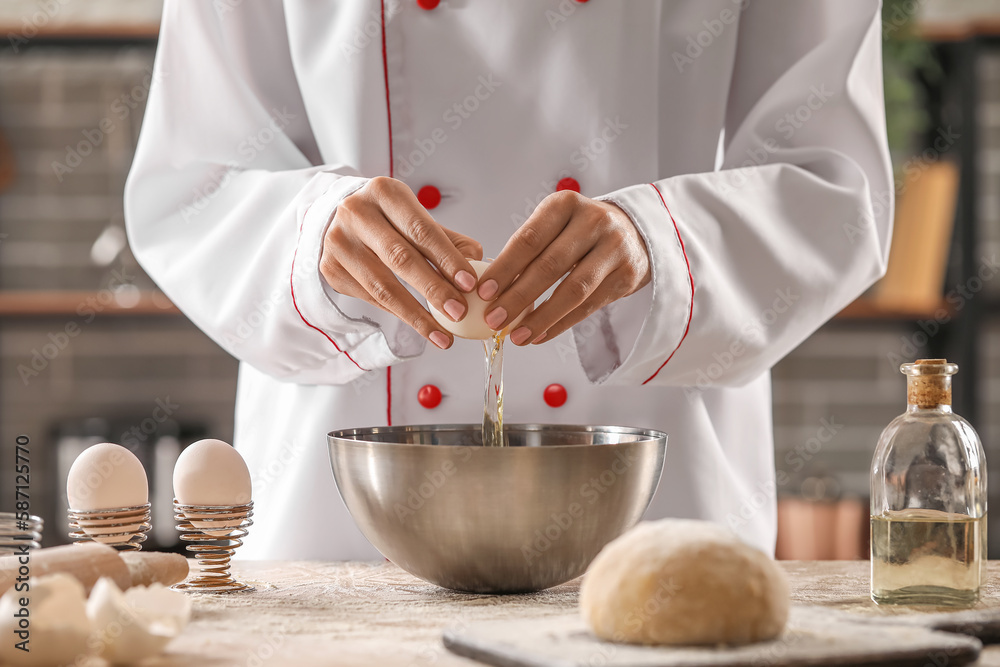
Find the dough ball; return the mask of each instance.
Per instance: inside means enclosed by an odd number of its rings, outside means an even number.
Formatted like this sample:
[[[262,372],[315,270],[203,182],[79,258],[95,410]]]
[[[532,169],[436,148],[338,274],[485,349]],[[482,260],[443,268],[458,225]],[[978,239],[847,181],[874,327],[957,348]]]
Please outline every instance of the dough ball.
[[[600,639],[625,643],[679,645],[743,644],[775,638],[782,632],[789,614],[789,588],[783,572],[767,555],[742,542],[723,527],[703,521],[669,519],[643,523],[607,545],[590,565],[582,583],[580,605],[584,619]]]

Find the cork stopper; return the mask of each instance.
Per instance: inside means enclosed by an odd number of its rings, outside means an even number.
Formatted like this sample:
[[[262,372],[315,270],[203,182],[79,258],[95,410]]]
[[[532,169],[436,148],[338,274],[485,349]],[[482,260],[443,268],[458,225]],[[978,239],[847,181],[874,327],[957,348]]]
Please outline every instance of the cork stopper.
[[[943,405],[950,406],[952,402],[951,389],[951,378],[958,370],[957,364],[950,363],[945,359],[919,359],[912,363],[902,364],[900,369],[907,377],[907,403],[922,408],[933,408]]]

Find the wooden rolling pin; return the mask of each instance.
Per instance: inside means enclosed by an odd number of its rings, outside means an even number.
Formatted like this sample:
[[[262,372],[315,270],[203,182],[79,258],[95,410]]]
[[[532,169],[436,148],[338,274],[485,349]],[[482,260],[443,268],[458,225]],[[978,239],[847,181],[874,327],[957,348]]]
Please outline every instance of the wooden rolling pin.
[[[179,554],[171,553],[145,552],[119,552],[118,556],[123,560],[130,574],[132,586],[158,583],[168,586],[183,581],[189,574],[189,564],[187,558]]]
[[[147,552],[118,552],[112,547],[96,543],[87,543],[76,545],[67,545],[31,551],[28,568],[31,578],[58,572],[68,573],[80,581],[88,592],[100,577],[110,577],[122,591],[134,585],[147,585],[154,583],[169,585],[183,580],[188,574],[188,560],[179,554]],[[22,574],[19,556],[0,556],[0,596],[13,586]]]

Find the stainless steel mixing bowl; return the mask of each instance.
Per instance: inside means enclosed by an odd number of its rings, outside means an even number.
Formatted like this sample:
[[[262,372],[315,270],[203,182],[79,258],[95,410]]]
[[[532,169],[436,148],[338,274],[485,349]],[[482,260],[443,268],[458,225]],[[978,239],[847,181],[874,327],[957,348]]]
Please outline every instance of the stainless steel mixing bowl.
[[[505,425],[508,447],[482,447],[480,424],[381,427],[335,431],[327,436],[333,469],[342,498],[363,533],[387,558],[414,575],[445,588],[482,593],[509,593],[541,590],[580,576],[604,545],[634,525],[648,506],[662,472],[667,435],[659,431],[610,426]]]

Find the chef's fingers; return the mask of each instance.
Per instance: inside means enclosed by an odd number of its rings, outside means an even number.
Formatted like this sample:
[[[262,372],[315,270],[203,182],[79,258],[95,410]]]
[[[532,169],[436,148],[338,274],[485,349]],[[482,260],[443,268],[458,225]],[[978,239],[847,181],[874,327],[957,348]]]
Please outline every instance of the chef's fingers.
[[[531,262],[523,270],[511,284],[486,308],[485,321],[493,330],[501,330],[520,313],[565,276],[594,246],[593,239],[581,234],[565,233],[560,235]]]
[[[424,255],[412,245],[393,227],[385,220],[378,233],[370,235],[365,242],[383,264],[404,281],[424,296],[427,302],[456,322],[464,318],[469,309],[463,294],[431,266]]]
[[[321,261],[320,269],[321,273],[329,286],[336,292],[343,295],[358,298],[364,298],[365,290],[341,264],[337,260],[324,256]]]
[[[415,299],[399,281],[390,269],[369,248],[359,247],[348,259],[342,262],[351,275],[363,287],[365,300],[394,315],[411,326],[415,331],[441,349],[446,349],[451,346],[453,339],[449,333],[444,331],[425,308]]]
[[[464,293],[472,292],[476,284],[476,273],[467,260],[440,226],[420,203],[410,188],[399,180],[383,177],[375,177],[366,185],[376,197],[387,220],[445,276]]]
[[[503,293],[525,269],[531,263],[551,244],[567,225],[577,205],[580,195],[571,191],[561,191],[548,196],[539,203],[526,222],[514,233],[500,253],[480,278],[478,294],[482,299],[489,301]]]
[[[596,252],[590,252],[578,262],[562,282],[558,285],[549,298],[512,329],[509,340],[516,345],[526,345],[547,332],[550,328],[587,301],[615,270],[617,266],[613,256]]]
[[[483,256],[483,247],[479,242],[465,235],[442,226],[443,229],[457,249],[467,258],[477,260],[482,260]]]
[[[602,284],[594,290],[585,301],[549,327],[546,331],[531,334],[531,342],[537,344],[548,342],[593,314],[596,311],[621,298],[627,294],[630,284],[627,279],[628,269],[618,269],[608,276]]]

